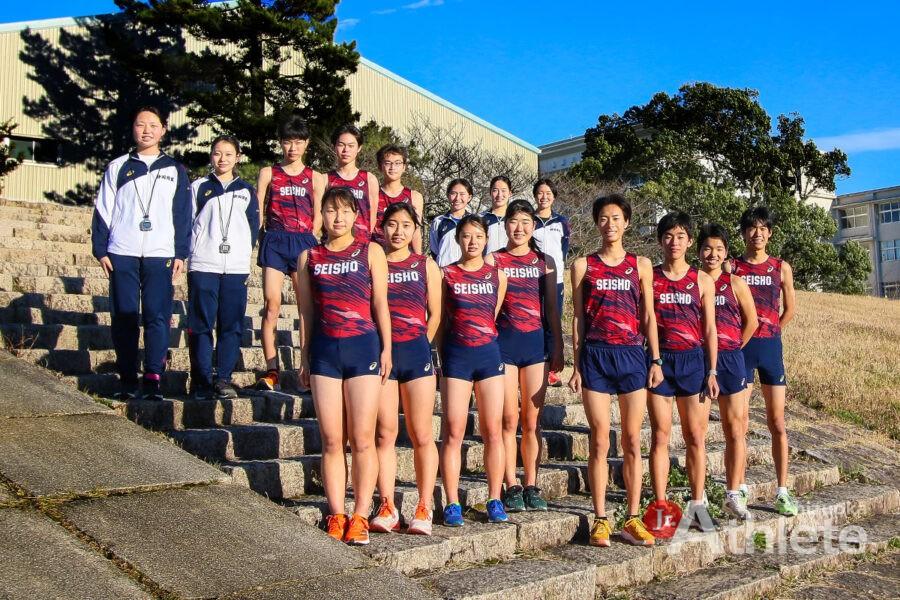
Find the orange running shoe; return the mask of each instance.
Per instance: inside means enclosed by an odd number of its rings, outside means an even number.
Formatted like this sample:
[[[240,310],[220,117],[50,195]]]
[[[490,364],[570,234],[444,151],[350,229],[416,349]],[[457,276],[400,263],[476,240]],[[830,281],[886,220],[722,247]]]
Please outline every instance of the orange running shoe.
[[[375,532],[388,533],[400,531],[400,518],[398,510],[389,502],[387,498],[383,498],[376,516],[371,520],[370,529]]]
[[[368,519],[358,514],[353,514],[350,520],[349,525],[343,539],[344,542],[351,545],[369,545],[369,526]]]
[[[550,371],[548,374],[548,387],[562,387],[562,382],[559,373]]]
[[[266,391],[277,390],[279,387],[279,371],[276,369],[268,369],[266,373],[257,380],[254,386],[254,389],[262,391]]]
[[[633,517],[626,521],[620,534],[621,538],[632,545],[643,546],[651,546],[655,544],[655,537],[648,531],[643,522],[639,517]]]
[[[326,530],[329,536],[339,541],[342,541],[347,529],[348,520],[346,514],[334,514],[326,516]]]
[[[415,515],[408,528],[406,533],[421,535],[432,535],[432,511],[428,509],[425,505],[418,504],[416,508]]]

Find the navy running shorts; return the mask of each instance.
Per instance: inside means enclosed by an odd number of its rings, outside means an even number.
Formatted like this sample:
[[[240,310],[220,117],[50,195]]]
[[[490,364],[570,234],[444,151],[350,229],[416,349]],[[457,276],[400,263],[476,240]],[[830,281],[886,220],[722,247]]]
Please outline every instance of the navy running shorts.
[[[716,370],[718,371],[717,380],[721,394],[728,395],[736,394],[746,389],[747,383],[746,370],[744,362],[743,354],[741,350],[734,350],[730,351],[719,351]]]
[[[598,342],[586,342],[581,349],[579,365],[583,387],[591,391],[608,394],[626,394],[645,388],[648,374],[647,358],[643,347],[638,345],[615,345]]]
[[[542,328],[529,332],[523,332],[511,327],[498,329],[498,341],[501,358],[505,364],[521,368],[536,364],[543,363],[548,360],[544,331]]]
[[[660,385],[649,390],[653,394],[669,397],[686,397],[698,394],[703,390],[706,374],[706,364],[705,357],[702,347],[681,351],[662,351],[661,356],[663,363],[662,367],[664,378]]]
[[[480,346],[464,346],[448,342],[444,344],[441,360],[442,372],[443,377],[460,379],[473,382],[504,375],[505,367],[500,355],[499,345],[495,340]]]
[[[315,375],[320,375],[338,379],[348,379],[359,376],[368,375],[380,375],[380,358],[381,348],[380,339],[377,333],[371,332],[360,335],[340,338],[328,336],[317,332],[313,336],[310,348],[310,374]]]
[[[431,348],[427,336],[423,335],[415,339],[402,342],[396,342],[392,344],[392,369],[388,379],[396,380],[400,383],[405,383],[420,378],[434,375],[431,352]]]
[[[297,260],[301,252],[318,244],[315,237],[309,233],[272,230],[264,232],[260,243],[257,262],[258,266],[272,268],[286,274],[291,274],[297,271]]]
[[[786,386],[786,378],[783,360],[783,349],[781,336],[764,338],[760,337],[753,337],[742,350],[746,371],[747,384],[752,384],[754,377],[754,371],[758,371],[761,384],[767,385]]]

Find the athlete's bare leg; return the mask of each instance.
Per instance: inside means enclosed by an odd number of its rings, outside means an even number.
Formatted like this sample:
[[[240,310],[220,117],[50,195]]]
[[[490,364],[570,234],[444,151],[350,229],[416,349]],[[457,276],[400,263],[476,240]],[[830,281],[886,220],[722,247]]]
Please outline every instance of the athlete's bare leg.
[[[789,447],[785,422],[786,385],[778,386],[762,384],[762,392],[765,400],[767,423],[772,439],[772,454],[775,465],[776,474],[779,487],[786,487],[788,475]]]
[[[725,452],[726,490],[738,490],[737,486],[744,481],[746,466],[746,434],[743,423],[743,417],[747,400],[746,389],[737,393],[729,395],[720,394],[719,400],[720,417],[726,444]]]
[[[330,514],[343,514],[345,510],[346,482],[346,469],[343,397],[343,382],[339,379],[318,375],[311,375],[310,381],[321,441],[321,474]]]
[[[264,309],[261,326],[261,341],[267,369],[278,369],[276,341],[276,328],[282,302],[282,287],[285,274],[271,267],[262,267],[263,279]],[[295,272],[291,279],[296,279]]]
[[[621,442],[623,453],[623,475],[626,491],[628,514],[632,515],[639,514],[640,506],[642,482],[642,460],[640,438],[640,434],[647,407],[647,392],[645,388],[626,394],[620,394],[618,398],[620,413],[620,420]]]
[[[394,494],[397,466],[396,442],[398,433],[399,423],[398,409],[399,405],[399,386],[396,380],[387,380],[384,385],[380,387],[376,433],[376,448],[378,460],[378,489],[380,498],[394,502]]]
[[[706,473],[706,460],[705,443],[711,402],[707,399],[700,403],[700,394],[684,397],[680,396],[676,398],[683,438],[685,443],[686,451],[686,467],[694,500],[699,501],[703,499]]]
[[[460,379],[444,377],[442,381],[442,409],[443,415],[440,454],[440,472],[448,505],[459,502],[459,481],[461,465],[461,449],[468,417],[469,406],[473,386],[472,382]]]
[[[352,455],[351,474],[355,504],[354,513],[368,518],[378,475],[378,458],[375,447],[375,434],[378,412],[379,389],[381,378],[377,375],[364,375],[345,380],[343,385],[348,437]]]
[[[605,507],[605,496],[608,483],[608,475],[609,469],[607,460],[610,444],[610,403],[611,399],[609,394],[592,391],[582,387],[582,399],[587,419],[590,426],[590,444],[588,466],[588,478],[594,510],[596,516],[606,516]]]
[[[673,398],[649,393],[648,400],[648,411],[651,428],[651,444],[649,462],[651,478],[651,483],[654,495],[657,500],[665,500],[670,466],[670,460],[668,447],[672,428],[672,406]]]
[[[401,384],[400,391],[407,433],[413,446],[416,477],[420,503],[431,510],[433,503],[433,495],[435,486],[439,460],[432,427],[432,419],[434,412],[435,376],[426,376]]]
[[[516,473],[517,443],[516,439],[519,420],[519,368],[506,363],[503,377],[504,391],[502,426],[502,437],[505,461],[504,482],[508,488],[518,484]]]
[[[503,376],[497,375],[474,383],[476,394],[476,403],[479,421],[479,430],[484,446],[484,460],[488,486],[488,498],[498,500],[501,496],[505,462],[502,429],[504,389]]]
[[[540,421],[545,399],[547,385],[548,363],[542,362],[519,369],[519,387],[521,391],[521,425],[522,437],[520,446],[524,472],[524,486],[536,486],[537,476],[540,460],[542,443],[541,426]],[[516,458],[514,445],[512,459],[513,466]],[[511,462],[508,455],[506,459],[507,465]],[[508,447],[504,447],[508,453]]]

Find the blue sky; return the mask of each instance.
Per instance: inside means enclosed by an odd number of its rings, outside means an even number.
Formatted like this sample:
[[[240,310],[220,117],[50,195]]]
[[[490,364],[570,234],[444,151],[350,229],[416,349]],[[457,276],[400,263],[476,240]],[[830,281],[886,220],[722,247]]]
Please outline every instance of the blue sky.
[[[698,81],[760,90],[760,101],[771,115],[795,111],[806,117],[807,132],[822,148],[841,147],[849,154],[853,176],[837,183],[839,193],[900,184],[900,46],[897,42],[896,23],[900,22],[900,2],[758,2],[737,4],[724,2],[556,2],[472,0],[346,0],[339,5],[339,40],[356,40],[362,55],[535,145],[583,133],[603,113],[620,112],[648,100],[655,91],[674,92],[683,82]],[[0,22],[108,12],[115,7],[111,0],[51,0],[40,3],[2,3]]]

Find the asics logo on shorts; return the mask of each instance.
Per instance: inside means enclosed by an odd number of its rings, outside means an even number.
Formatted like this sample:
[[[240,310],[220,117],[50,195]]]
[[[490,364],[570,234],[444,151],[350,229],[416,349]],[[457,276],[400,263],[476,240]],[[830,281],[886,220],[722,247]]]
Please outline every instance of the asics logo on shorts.
[[[746,384],[746,378],[742,378],[741,382],[741,386],[745,386]]]
[[[504,370],[504,365],[502,362],[498,367],[498,372],[503,372]]]
[[[369,370],[371,371],[376,369],[377,366],[377,362],[372,362],[369,366]]]
[[[432,367],[431,363],[426,363],[426,364],[424,367],[424,372],[426,372],[426,373],[431,371],[431,367]]]

